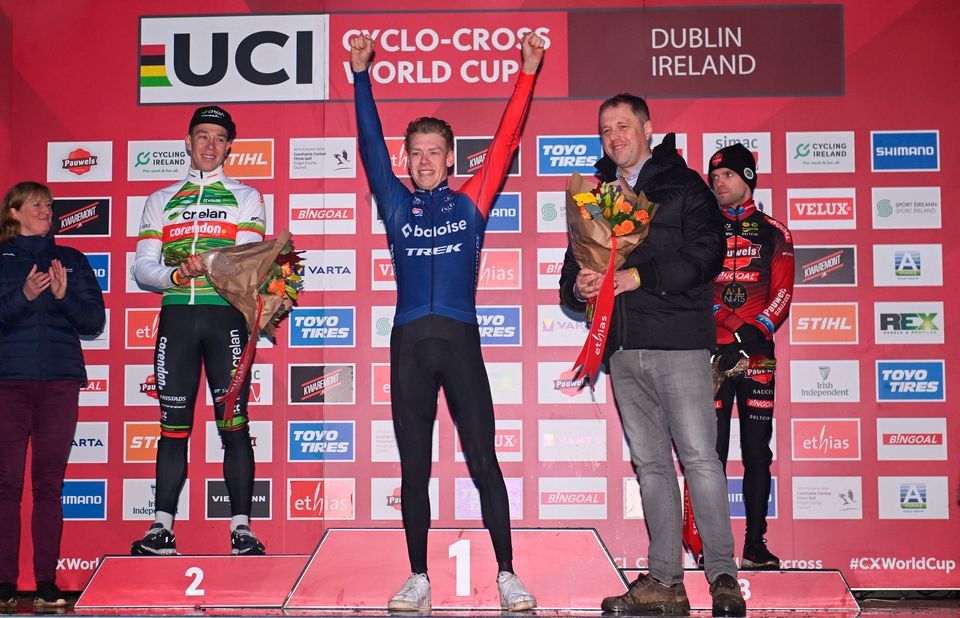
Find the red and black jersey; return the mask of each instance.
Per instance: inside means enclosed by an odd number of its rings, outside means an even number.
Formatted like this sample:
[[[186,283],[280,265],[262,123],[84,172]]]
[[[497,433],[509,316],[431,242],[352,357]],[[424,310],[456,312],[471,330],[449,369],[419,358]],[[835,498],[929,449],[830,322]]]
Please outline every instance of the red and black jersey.
[[[786,319],[792,298],[794,271],[794,257],[791,233],[784,225],[758,210],[752,199],[742,205],[732,208],[722,208],[726,241],[726,253],[723,268],[714,283],[714,313],[717,330],[717,344],[723,345],[734,341],[734,332],[745,323],[757,327],[771,340],[775,331]]]

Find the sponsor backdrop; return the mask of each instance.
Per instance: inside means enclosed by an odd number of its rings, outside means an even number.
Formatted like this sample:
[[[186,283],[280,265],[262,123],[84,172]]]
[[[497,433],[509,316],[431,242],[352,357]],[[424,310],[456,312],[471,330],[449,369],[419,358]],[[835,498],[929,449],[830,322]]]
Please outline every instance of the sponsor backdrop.
[[[28,177],[51,183],[59,241],[87,252],[104,290],[110,318],[104,334],[84,342],[90,374],[67,474],[61,586],[80,588],[103,553],[125,553],[146,527],[153,509],[158,407],[152,365],[159,297],[139,289],[129,273],[145,195],[182,177],[188,163],[182,140],[192,108],[208,101],[226,104],[240,127],[226,170],[265,194],[270,231],[289,228],[307,254],[306,293],[275,341],[262,341],[255,364],[250,411],[257,463],[253,525],[272,553],[308,553],[327,527],[399,526],[399,464],[390,422],[388,348],[395,296],[392,264],[358,155],[346,41],[363,30],[378,39],[373,81],[396,175],[406,176],[407,157],[400,137],[409,118],[430,113],[449,119],[457,131],[454,186],[479,165],[518,69],[518,40],[526,30],[538,31],[550,45],[517,158],[492,213],[479,279],[479,320],[498,418],[496,438],[516,527],[595,526],[621,567],[644,567],[647,544],[641,503],[606,380],[592,394],[560,380],[587,334],[581,318],[558,307],[556,286],[565,243],[563,188],[570,172],[587,173],[601,152],[595,133],[598,101],[623,89],[649,97],[657,141],[674,131],[684,158],[702,172],[715,149],[740,141],[758,156],[762,207],[795,231],[797,284],[793,314],[777,336],[779,364],[769,544],[789,568],[840,568],[854,588],[958,588],[958,421],[949,412],[959,389],[947,379],[959,364],[956,251],[957,217],[957,164],[954,67],[960,6],[946,1],[897,0],[876,11],[870,3],[747,2],[733,10],[711,0],[649,3],[649,10],[610,0],[598,11],[567,2],[498,2],[496,10],[448,11],[444,3],[409,1],[399,13],[391,3],[287,3],[288,15],[265,3],[172,1],[146,9],[141,3],[59,2],[43,4],[1,0],[0,171],[4,186]],[[228,505],[208,396],[198,407],[176,534],[181,552],[226,552]],[[433,449],[432,517],[438,526],[477,527],[480,509],[442,396]],[[735,455],[727,471],[735,537],[742,543],[741,465]],[[20,587],[32,587],[29,554],[24,556]],[[597,38],[617,40],[615,60]]]

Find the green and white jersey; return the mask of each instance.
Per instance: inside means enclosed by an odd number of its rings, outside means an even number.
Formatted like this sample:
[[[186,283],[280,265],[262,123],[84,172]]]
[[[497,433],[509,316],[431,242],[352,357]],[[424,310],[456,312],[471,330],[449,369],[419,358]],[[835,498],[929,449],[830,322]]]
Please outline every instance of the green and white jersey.
[[[187,284],[175,286],[171,276],[177,267],[164,265],[163,254],[171,251],[187,255],[204,252],[216,248],[261,241],[264,237],[265,213],[262,197],[258,191],[224,176],[222,166],[211,172],[204,173],[191,168],[186,180],[156,191],[147,198],[139,230],[134,271],[138,283],[143,289],[163,290],[162,305],[175,304],[198,304],[229,305],[202,276],[190,279]]]

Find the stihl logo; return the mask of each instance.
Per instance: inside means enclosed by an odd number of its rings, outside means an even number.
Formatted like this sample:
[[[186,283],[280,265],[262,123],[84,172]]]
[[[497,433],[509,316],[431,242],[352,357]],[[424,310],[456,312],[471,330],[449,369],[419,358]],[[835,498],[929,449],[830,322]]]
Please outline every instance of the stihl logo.
[[[853,344],[858,342],[857,303],[793,303],[790,314],[791,326],[791,342],[799,344]]]
[[[124,462],[155,462],[160,435],[160,424],[155,422],[130,422],[124,424]]]

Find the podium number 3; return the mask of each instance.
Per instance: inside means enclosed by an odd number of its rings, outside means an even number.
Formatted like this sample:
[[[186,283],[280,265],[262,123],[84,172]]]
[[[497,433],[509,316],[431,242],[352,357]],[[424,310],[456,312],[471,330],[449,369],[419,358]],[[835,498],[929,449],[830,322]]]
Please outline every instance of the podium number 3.
[[[205,596],[205,590],[199,587],[202,582],[204,577],[204,573],[202,569],[198,567],[191,567],[186,570],[185,575],[187,577],[193,577],[193,580],[186,589],[185,594],[187,596]]]
[[[448,546],[448,558],[455,558],[456,578],[456,596],[470,596],[470,541],[466,539],[462,539]]]

